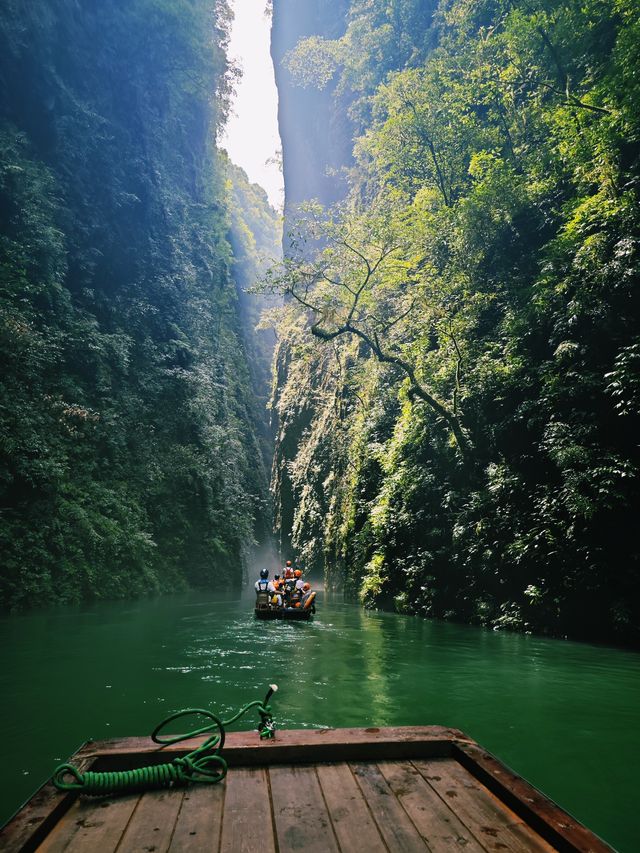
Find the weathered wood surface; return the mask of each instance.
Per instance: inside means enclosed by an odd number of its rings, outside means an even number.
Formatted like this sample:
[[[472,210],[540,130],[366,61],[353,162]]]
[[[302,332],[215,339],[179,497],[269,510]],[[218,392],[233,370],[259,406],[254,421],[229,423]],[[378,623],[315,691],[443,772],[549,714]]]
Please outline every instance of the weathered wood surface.
[[[424,853],[429,850],[412,821],[399,802],[391,792],[378,766],[373,763],[363,763],[352,766],[354,775],[366,801],[369,805],[388,850],[407,851]]]
[[[51,783],[47,783],[38,790],[24,807],[0,831],[0,850],[20,850],[34,849],[33,846],[37,841],[45,838],[73,803],[73,798],[58,791]],[[82,755],[84,746],[74,754],[73,761],[77,768],[82,772],[90,768],[94,762],[94,758]]]
[[[261,766],[279,763],[311,763],[341,760],[365,760],[373,758],[420,757],[451,754],[452,742],[475,743],[458,730],[437,726],[425,727],[400,727],[356,729],[318,729],[278,731],[276,739],[260,741],[255,731],[227,733],[223,754],[229,766]],[[145,763],[151,759],[159,763],[170,761],[178,755],[186,754],[204,741],[205,735],[181,744],[174,744],[160,749],[147,737],[140,737],[89,742],[77,754],[83,760],[99,760],[100,768],[122,767],[127,765],[140,766],[141,755]]]
[[[303,850],[309,853],[341,853],[314,766],[299,766],[294,765],[270,768],[271,789],[279,853],[292,853],[292,851]]]
[[[360,848],[372,851],[386,850],[377,823],[349,765],[345,763],[318,765],[316,770],[340,849],[346,851]]]
[[[234,773],[230,773],[222,784],[226,787],[223,813],[222,830],[221,853],[252,853],[257,850],[266,853],[274,853],[275,849],[274,834],[267,772],[260,768],[238,768]]]
[[[476,743],[468,740],[455,742],[453,754],[455,759],[501,799],[506,804],[517,810],[532,828],[542,833],[562,850],[577,851],[581,853],[597,853],[611,849],[584,826],[540,792]],[[571,846],[564,846],[566,841]]]
[[[140,795],[128,795],[116,799],[106,798],[99,801],[84,799],[77,800],[61,821],[60,820],[38,848],[43,853],[81,853],[88,850],[92,851],[113,850],[120,841],[140,799]]]
[[[184,792],[180,810],[169,848],[169,853],[198,853],[205,849],[217,851],[219,847],[223,805],[226,792],[224,786],[220,785],[194,787]]]
[[[494,796],[467,771],[452,759],[444,759],[438,762],[418,760],[413,765],[444,802],[449,802],[459,818],[477,839],[482,840],[486,839],[495,842],[489,846],[520,853],[531,851],[547,852],[554,849],[538,835],[527,827],[520,818]]]
[[[294,853],[378,853],[463,850],[467,853],[572,851],[576,853],[611,853],[611,848],[462,733],[441,727],[420,728],[317,730],[279,732],[276,741],[260,742],[255,732],[229,734],[224,753],[231,767],[224,783],[97,799],[61,794],[47,784],[0,834],[0,850],[12,853],[36,850],[48,853],[101,853],[151,850],[172,853]],[[86,769],[121,768],[171,760],[185,751],[176,746],[158,750],[148,739],[134,738],[87,744],[72,759]]]
[[[411,762],[381,762],[378,766],[391,790],[409,816],[419,833],[433,853],[447,853],[458,848],[464,848],[465,853],[483,853],[484,849],[471,832],[452,809],[425,780]],[[443,761],[435,763],[436,770]]]

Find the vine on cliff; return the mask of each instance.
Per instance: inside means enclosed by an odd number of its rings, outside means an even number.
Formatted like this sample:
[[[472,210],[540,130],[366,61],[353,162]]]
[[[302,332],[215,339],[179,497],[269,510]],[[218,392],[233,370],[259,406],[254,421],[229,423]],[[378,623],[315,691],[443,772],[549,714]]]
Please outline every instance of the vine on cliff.
[[[639,502],[637,367],[639,205],[638,25],[637,3],[627,0],[574,4],[560,0],[540,5],[446,3],[412,29],[405,24],[426,5],[413,0],[389,4],[353,1],[346,31],[335,45],[303,40],[288,57],[290,71],[313,77],[314,56],[333,57],[331,93],[351,92],[355,158],[348,197],[335,211],[307,213],[305,245],[294,234],[288,259],[271,280],[290,296],[281,321],[281,349],[290,343],[289,364],[274,402],[294,401],[294,415],[285,417],[277,459],[288,458],[295,507],[293,544],[304,549],[307,529],[324,545],[312,552],[332,583],[358,591],[369,605],[394,601],[401,610],[501,627],[637,641],[639,550],[630,532]]]

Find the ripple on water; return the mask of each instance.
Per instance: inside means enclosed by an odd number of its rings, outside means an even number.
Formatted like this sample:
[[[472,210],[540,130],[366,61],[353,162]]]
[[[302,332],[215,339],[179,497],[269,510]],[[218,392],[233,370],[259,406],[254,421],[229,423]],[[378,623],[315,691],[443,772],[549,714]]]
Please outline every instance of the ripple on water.
[[[85,611],[71,608],[35,618],[25,615],[0,619],[0,691],[13,699],[1,705],[7,768],[18,768],[0,780],[0,792],[8,808],[18,805],[52,770],[55,757],[69,755],[83,738],[147,733],[172,709],[202,706],[227,719],[250,700],[263,698],[268,684],[275,681],[281,690],[271,699],[280,728],[440,724],[460,727],[626,853],[636,850],[635,804],[618,793],[637,789],[636,767],[640,761],[640,656],[634,653],[582,644],[503,634],[380,613],[367,614],[324,595],[313,623],[257,622],[251,612],[251,603],[226,594],[206,600],[200,593],[131,605],[95,605]],[[238,726],[249,730],[258,722],[250,713]],[[77,685],[79,672],[83,679],[70,704],[68,685]],[[22,769],[30,772],[30,785],[21,787]],[[47,696],[47,720],[41,713],[43,694]]]

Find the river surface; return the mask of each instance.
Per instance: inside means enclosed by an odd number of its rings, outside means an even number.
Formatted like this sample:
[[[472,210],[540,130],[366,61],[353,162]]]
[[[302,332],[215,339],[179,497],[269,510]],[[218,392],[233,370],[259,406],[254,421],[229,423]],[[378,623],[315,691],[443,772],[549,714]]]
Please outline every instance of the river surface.
[[[59,608],[0,619],[0,722],[3,735],[3,759],[0,780],[0,824],[86,739],[148,734],[167,714],[184,707],[205,707],[227,717],[250,700],[263,697],[268,684],[275,681],[280,687],[272,702],[279,727],[368,726],[441,724],[462,729],[622,852],[636,853],[640,848],[637,802],[640,759],[640,654],[617,649],[494,632],[377,612],[369,613],[329,596],[321,596],[315,621],[307,624],[254,622],[249,594],[191,594],[130,603],[103,603],[77,608]],[[237,728],[252,729],[255,719],[247,716]]]

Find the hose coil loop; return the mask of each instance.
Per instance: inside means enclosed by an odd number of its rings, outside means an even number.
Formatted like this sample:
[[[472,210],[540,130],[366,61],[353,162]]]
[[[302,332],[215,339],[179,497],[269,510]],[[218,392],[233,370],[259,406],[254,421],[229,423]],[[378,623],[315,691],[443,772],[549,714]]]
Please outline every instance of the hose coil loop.
[[[269,700],[277,685],[271,685],[264,701],[257,700],[248,704],[229,720],[223,721],[210,711],[203,709],[186,709],[170,715],[155,728],[151,735],[153,741],[163,746],[179,743],[204,734],[212,733],[201,745],[186,755],[175,759],[170,763],[154,765],[130,770],[103,772],[88,771],[81,773],[74,765],[64,763],[55,770],[52,780],[55,787],[63,791],[76,791],[84,795],[97,796],[119,793],[168,788],[193,783],[214,784],[223,780],[227,772],[227,763],[220,754],[225,742],[225,728],[237,721],[250,709],[256,708],[260,717],[258,728],[261,739],[275,737],[275,725]],[[189,716],[199,716],[210,720],[209,724],[195,728],[186,734],[174,735],[161,735],[162,730],[176,720]]]

